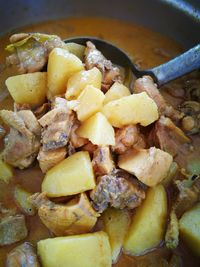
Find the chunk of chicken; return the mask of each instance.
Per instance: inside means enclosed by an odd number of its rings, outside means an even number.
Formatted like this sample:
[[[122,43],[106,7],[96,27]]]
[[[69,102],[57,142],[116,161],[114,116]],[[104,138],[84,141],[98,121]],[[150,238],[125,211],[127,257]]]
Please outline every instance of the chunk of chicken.
[[[28,167],[34,160],[39,150],[40,144],[39,137],[40,139],[40,127],[35,117],[32,112],[28,110],[24,110],[19,112],[14,112],[6,110],[1,110],[0,115],[3,120],[10,128],[10,132],[5,138],[5,146],[4,150],[2,154],[4,160],[11,165],[22,169]]]
[[[96,187],[91,191],[90,196],[92,200],[93,206],[98,212],[102,213],[109,206],[120,209],[128,208],[126,209],[132,209],[140,205],[142,201],[145,197],[145,192],[140,183],[130,175],[125,172],[121,170],[116,170],[112,173],[103,176],[99,176]]]
[[[145,140],[143,134],[141,134],[138,126],[136,125],[129,125],[122,128],[118,129],[115,130],[115,139],[116,143],[113,149],[117,154],[121,154],[125,153],[128,149],[132,148],[136,148],[140,149],[141,148],[145,148],[146,145]]]
[[[171,118],[171,119],[176,121],[181,119],[183,116],[183,114],[175,109],[173,107],[166,103],[166,102],[163,97],[160,93],[156,85],[153,80],[150,76],[143,76],[143,77],[136,80],[134,86],[134,92],[137,93],[145,92],[154,100],[157,105],[160,115],[164,115]]]
[[[54,150],[44,151],[42,147],[40,150],[37,158],[39,162],[39,165],[43,173],[45,173],[50,169],[61,161],[66,157],[67,153],[67,151],[65,147],[61,147],[63,148],[58,148]]]
[[[112,158],[111,151],[110,153],[110,148],[107,146],[103,147],[98,147],[94,152],[92,163],[94,172],[96,176],[103,175],[111,173],[111,172],[114,168],[114,162]]]
[[[98,50],[97,50],[95,46],[92,42],[89,41],[85,44],[87,44],[85,51],[85,65],[87,70],[96,67],[100,70],[103,76],[102,82],[102,86],[101,88],[104,93],[108,90],[113,83],[117,81],[120,82],[122,82],[122,77],[121,77],[119,68],[113,65],[111,61],[106,59],[102,53]]]
[[[24,239],[27,235],[28,233],[25,222],[25,216],[21,214],[17,215],[12,215],[3,217],[0,222],[0,246],[12,244],[19,241]]]
[[[90,141],[82,147],[83,152],[84,151],[88,151],[91,157],[92,155],[93,157],[94,152],[98,147],[99,146],[92,144]]]
[[[36,193],[30,197],[30,200],[37,209],[38,207],[38,212],[39,216],[42,221],[46,226],[48,228],[57,236],[63,236],[67,235],[76,234],[86,233],[90,231],[96,223],[98,215],[93,209],[85,193],[83,193],[69,201],[68,203],[62,204],[57,204],[51,201],[47,198],[45,193]]]
[[[16,247],[8,253],[7,257],[6,266],[7,267],[40,267],[39,261],[38,261],[36,253],[32,244],[26,242]]]
[[[1,139],[5,136],[6,132],[4,128],[2,128],[4,127],[0,125],[0,139]]]
[[[7,65],[16,65],[18,68],[20,73],[28,73],[40,71],[47,63],[49,53],[56,47],[64,47],[64,43],[59,37],[55,35],[51,35],[36,33],[18,33],[20,34],[15,34],[10,37],[11,44],[6,47],[6,50],[12,54],[7,57]]]
[[[85,138],[81,137],[77,135],[76,131],[79,127],[80,126],[80,122],[76,119],[75,119],[72,127],[70,135],[70,139],[71,145],[75,148],[79,148],[88,143],[88,140]]]
[[[150,145],[154,145],[169,153],[173,156],[175,156],[182,151],[182,145],[186,144],[191,142],[191,140],[185,135],[183,131],[174,124],[171,119],[161,116],[159,120],[156,122],[154,127],[150,134],[149,139],[149,141]]]

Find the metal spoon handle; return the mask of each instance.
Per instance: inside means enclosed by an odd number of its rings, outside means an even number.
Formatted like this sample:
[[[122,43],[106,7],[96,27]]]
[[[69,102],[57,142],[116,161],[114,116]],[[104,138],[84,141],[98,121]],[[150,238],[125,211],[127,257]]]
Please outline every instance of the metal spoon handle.
[[[153,75],[158,85],[159,86],[160,86],[169,82],[170,81],[175,79],[196,69],[200,69],[200,44],[199,44],[194,47],[177,57],[164,64],[163,64],[152,69],[147,71],[149,74]]]

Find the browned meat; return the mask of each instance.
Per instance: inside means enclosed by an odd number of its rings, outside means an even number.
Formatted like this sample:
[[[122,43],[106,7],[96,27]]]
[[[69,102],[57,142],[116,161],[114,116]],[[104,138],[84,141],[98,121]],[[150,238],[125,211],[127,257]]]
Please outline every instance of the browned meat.
[[[144,137],[140,132],[139,127],[136,125],[129,125],[122,128],[118,129],[115,130],[115,139],[116,143],[113,149],[117,154],[121,154],[125,153],[128,149],[133,148],[145,148],[146,145]]]
[[[27,235],[28,233],[25,222],[25,216],[21,214],[20,215],[6,216],[0,221],[0,246],[12,244],[19,241],[24,239]]]
[[[5,136],[6,132],[4,128],[2,128],[4,127],[0,125],[0,139],[1,139]]]
[[[26,242],[22,244],[14,248],[14,249],[9,252],[7,256],[6,267],[38,267],[40,266],[36,253],[32,244]]]
[[[16,113],[11,111],[5,110],[0,111],[0,115],[3,120],[10,128],[10,132],[5,138],[5,146],[4,150],[2,154],[4,160],[13,166],[18,167],[22,169],[28,167],[34,160],[39,150],[40,144],[40,127],[35,117],[32,112],[28,110],[24,110]]]
[[[82,147],[83,152],[84,151],[88,151],[91,157],[92,155],[93,157],[94,152],[98,147],[98,146],[93,144],[89,141],[87,144]]]
[[[79,127],[80,126],[80,122],[76,119],[75,119],[72,127],[70,137],[70,141],[73,147],[75,148],[79,148],[88,143],[88,140],[85,138],[83,138],[77,135],[76,131]]]
[[[67,155],[69,156],[75,153],[76,151],[75,147],[74,147],[71,142],[70,140],[67,146]]]
[[[38,159],[40,167],[43,173],[45,173],[50,169],[61,161],[66,157],[67,153],[67,151],[65,147],[64,147],[53,150],[45,151],[44,151],[42,147],[40,150],[37,159]]]
[[[101,72],[103,76],[102,83],[102,91],[105,93],[115,81],[122,82],[122,77],[120,76],[120,72],[119,68],[113,65],[111,61],[106,59],[100,51],[96,49],[95,45],[92,42],[88,41],[87,44],[85,52],[85,63],[86,69],[92,69],[93,67],[97,67]]]
[[[33,111],[35,116],[36,116],[37,119],[39,119],[43,116],[48,112],[50,108],[50,104],[48,103],[44,103],[43,105],[39,107],[35,110]]]
[[[111,151],[110,153],[110,148],[107,146],[103,147],[98,147],[94,152],[92,163],[94,172],[96,176],[103,175],[111,173],[111,172],[114,168],[114,162],[112,158]]]
[[[145,192],[140,183],[134,178],[132,176],[121,170],[115,170],[113,173],[106,175],[98,177],[98,181],[96,187],[91,191],[90,196],[93,202],[93,205],[96,210],[101,213],[109,206],[120,209],[128,208],[126,209],[132,209],[140,205],[142,201],[145,197]]]
[[[68,109],[67,104],[67,100],[61,98],[57,98],[59,99],[56,99],[53,105],[53,109],[47,113],[41,118],[39,120],[40,125],[43,127],[42,135],[42,139],[41,141],[43,145],[43,149],[44,151],[53,150],[62,147],[66,146],[69,140],[69,138],[74,119],[74,115],[71,110]]]
[[[171,119],[176,121],[181,119],[183,115],[183,114],[173,108],[173,107],[166,103],[166,102],[163,97],[160,93],[156,85],[153,80],[150,76],[143,76],[143,77],[136,80],[134,86],[134,92],[137,93],[145,92],[154,100],[157,105],[160,115],[164,115],[171,118]]]
[[[22,104],[14,103],[14,111],[17,112],[21,110],[31,110],[31,108],[30,104]]]
[[[156,122],[154,127],[150,134],[149,139],[150,145],[155,145],[165,151],[169,153],[173,156],[175,156],[181,151],[182,145],[186,143],[190,143],[191,140],[187,137],[181,129],[177,127],[176,126],[170,119],[163,116],[161,116],[159,120]]]
[[[12,54],[7,57],[7,65],[17,65],[20,73],[35,72],[39,71],[47,64],[48,56],[52,49],[56,47],[64,47],[64,42],[58,36],[52,35],[43,34],[35,33],[18,33],[20,34],[15,34],[10,37],[11,44],[6,47],[6,50]]]

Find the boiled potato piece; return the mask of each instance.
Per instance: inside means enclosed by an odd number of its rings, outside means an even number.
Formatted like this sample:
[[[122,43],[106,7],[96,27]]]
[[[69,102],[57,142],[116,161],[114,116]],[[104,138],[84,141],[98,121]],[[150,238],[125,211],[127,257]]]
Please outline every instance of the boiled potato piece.
[[[49,56],[47,71],[48,94],[49,99],[50,98],[56,95],[59,95],[65,93],[66,89],[66,84],[69,78],[75,73],[80,71],[84,69],[84,67],[82,61],[77,57],[73,54],[68,52],[67,50],[60,48],[54,48],[51,52]]]
[[[184,213],[179,221],[179,225],[180,235],[191,250],[199,256],[200,256],[200,202],[193,207],[193,208],[188,211]]]
[[[146,126],[152,123],[157,120],[159,116],[157,106],[153,100],[144,92],[137,94],[133,94],[129,96],[125,96],[119,99],[109,102],[104,106],[102,111],[112,125],[119,128],[129,124],[136,124],[138,123],[142,125],[142,126]]]
[[[81,151],[76,153],[75,153],[62,161],[47,172],[44,179],[42,183],[42,191],[47,192],[47,196],[52,197],[56,197],[72,195],[80,193],[89,190],[93,189],[95,187],[95,183],[93,171],[91,162],[88,151]]]
[[[118,164],[120,168],[136,176],[140,181],[148,186],[154,186],[161,182],[167,176],[170,169],[171,163],[172,165],[173,158],[170,154],[164,151],[154,147],[152,147],[148,149],[143,149],[137,150],[133,149],[128,151],[127,153],[120,155]]]
[[[12,167],[5,162],[0,158],[0,180],[5,181],[3,182],[8,183],[13,176],[13,171]]]
[[[100,232],[92,233],[72,236],[64,237],[51,238],[44,240],[39,241],[37,245],[38,250],[37,251],[41,261],[43,267],[57,267],[55,266],[64,267],[111,267],[111,251],[107,234],[102,231]]]
[[[68,43],[66,43],[64,48],[65,48],[71,53],[78,57],[82,62],[84,57],[84,52],[86,47],[82,45],[72,42]]]
[[[101,87],[102,75],[100,71],[95,66],[93,69],[81,71],[73,75],[68,81],[67,86],[67,90],[65,96],[67,100],[69,100],[76,99],[87,85],[92,85],[97,88],[100,89]]]
[[[126,234],[130,223],[130,219],[129,214],[127,210],[120,210],[112,208],[109,208],[103,213],[102,218],[103,216],[104,229],[107,234],[108,234],[111,247],[112,259],[113,264],[116,263],[120,254],[124,240]]]
[[[30,104],[32,108],[41,105],[45,101],[47,90],[47,73],[45,72],[36,72],[34,73],[30,73],[9,77],[5,82],[9,92],[11,95],[14,101],[18,104]]]
[[[136,210],[133,216],[130,228],[127,233],[124,244],[124,251],[129,254],[134,255],[144,254],[147,250],[157,246],[163,240],[165,228],[165,224],[167,215],[167,196],[164,188],[161,184],[148,190],[146,198],[142,204]]]
[[[73,109],[77,112],[77,116],[80,121],[84,121],[96,113],[101,110],[105,96],[102,91],[98,89],[91,85],[89,85],[85,87],[85,88],[79,96],[77,100],[77,104],[75,108]]]
[[[105,104],[114,100],[119,99],[125,96],[127,96],[131,94],[128,88],[122,84],[118,82],[115,82],[106,93],[105,96],[104,104]]]
[[[98,112],[87,120],[82,123],[82,124],[77,131],[77,134],[81,137],[88,138],[93,144],[101,146],[106,145],[115,145],[115,141],[114,130],[106,118],[102,113]]]

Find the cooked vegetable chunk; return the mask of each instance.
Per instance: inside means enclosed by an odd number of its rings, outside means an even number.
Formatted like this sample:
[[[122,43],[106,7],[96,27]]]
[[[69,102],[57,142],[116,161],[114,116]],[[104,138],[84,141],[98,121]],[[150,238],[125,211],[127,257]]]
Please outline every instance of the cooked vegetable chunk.
[[[163,151],[154,147],[152,147],[149,149],[131,150],[124,154],[119,157],[119,164],[118,162],[119,167],[135,175],[140,181],[149,186],[154,186],[162,181],[167,175],[173,160],[172,156],[166,152]]]
[[[122,97],[127,96],[131,94],[128,88],[122,84],[118,82],[115,82],[106,93],[105,96],[104,104],[105,104],[114,100],[119,99]]]
[[[21,187],[22,186],[17,185],[14,190],[14,197],[16,202],[22,210],[23,211],[27,214],[30,215],[34,215],[36,210],[35,209],[35,208],[30,202],[28,199],[31,195],[32,194]]]
[[[49,170],[46,174],[44,179],[42,183],[42,192],[47,192],[47,196],[54,197],[66,196],[71,195],[77,194],[85,191],[93,189],[95,186],[94,176],[91,161],[89,155],[89,153],[85,151],[81,151],[73,154]]]
[[[121,128],[125,125],[132,124],[136,124],[138,123],[142,125],[142,126],[146,126],[152,123],[158,119],[158,110],[156,105],[154,101],[145,93],[142,93],[138,94],[133,94],[129,96],[125,96],[119,99],[115,100],[112,101],[106,104],[103,108],[103,112],[111,124],[115,127]]]
[[[111,267],[111,251],[107,234],[103,232],[97,232],[93,233],[73,236],[52,238],[50,239],[42,240],[38,242],[38,253],[40,257],[41,261],[43,267],[53,267],[57,266],[62,267],[70,266],[77,267]]]
[[[167,229],[165,236],[165,241],[166,247],[170,249],[174,249],[178,246],[179,240],[179,231],[178,220],[176,215],[173,209],[170,214],[170,217]]]
[[[72,42],[68,43],[67,42],[64,46],[64,48],[68,50],[68,51],[76,56],[81,60],[83,60],[85,48],[87,48],[83,45],[82,45]]]
[[[56,95],[62,94],[65,93],[66,89],[66,84],[69,78],[75,73],[80,71],[84,69],[83,65],[80,59],[66,50],[61,48],[57,48],[53,49],[49,56],[47,71],[48,89],[48,97],[50,98]]]
[[[5,162],[0,158],[0,180],[5,181],[3,182],[8,183],[13,176],[13,172],[12,167]]]
[[[116,263],[120,254],[122,247],[124,241],[125,235],[127,232],[130,221],[129,213],[125,210],[119,210],[111,208],[109,208],[104,212],[102,216],[103,216],[104,229],[108,235],[111,247],[112,259],[112,263]]]
[[[77,116],[79,120],[80,121],[84,121],[99,111],[100,111],[103,105],[103,101],[105,97],[103,93],[98,89],[92,86],[93,85],[89,85],[85,87],[85,88],[79,96],[77,100],[77,104],[74,108],[74,112],[75,110],[77,112]]]
[[[167,198],[165,190],[162,185],[158,185],[148,190],[146,198],[142,204],[142,205],[137,208],[135,213],[133,216],[132,222],[129,230],[127,233],[124,244],[124,248],[125,252],[135,255],[144,254],[147,250],[152,248],[158,245],[162,241],[165,228],[165,224],[167,213]]]
[[[9,77],[5,82],[9,92],[14,100],[17,104],[29,104],[33,107],[38,106],[44,103],[46,95],[47,89],[47,76],[46,72],[37,72],[33,73],[23,74],[20,75]]]
[[[92,229],[96,222],[99,215],[98,213],[94,211],[86,194],[84,193],[77,196],[67,203],[61,204],[57,204],[47,198],[45,193],[36,193],[30,197],[30,200],[33,205],[38,208],[38,213],[40,218],[47,228],[57,236],[62,236],[76,234],[87,233]]]
[[[193,207],[193,208],[188,211],[184,213],[179,222],[180,235],[188,246],[193,250],[193,252],[200,256],[200,202]]]
[[[81,137],[88,138],[93,144],[101,146],[106,145],[115,145],[114,129],[113,128],[106,118],[102,113],[98,112],[87,120],[83,122],[83,123],[77,131],[77,134]]]
[[[87,70],[81,71],[75,74],[71,77],[69,79],[67,83],[67,90],[65,96],[68,100],[76,99],[87,85],[91,85],[99,89],[101,88],[102,75],[100,71],[95,67],[90,70]]]

